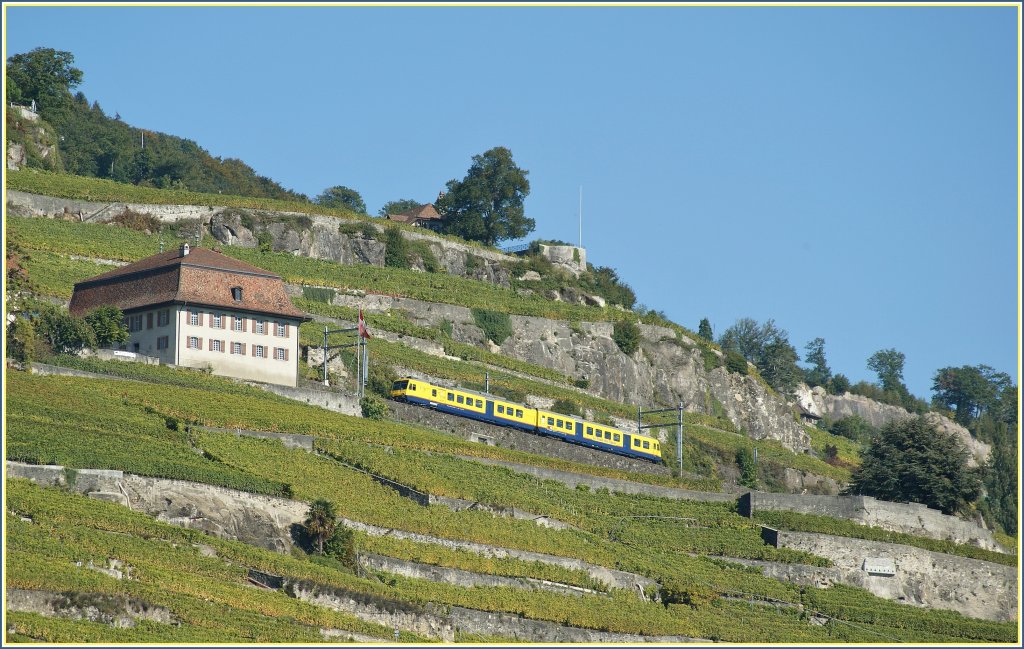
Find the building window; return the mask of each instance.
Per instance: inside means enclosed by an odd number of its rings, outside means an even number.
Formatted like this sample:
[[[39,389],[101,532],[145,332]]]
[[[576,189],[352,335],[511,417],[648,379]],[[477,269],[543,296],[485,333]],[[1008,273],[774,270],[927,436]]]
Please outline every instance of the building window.
[[[162,350],[167,349],[169,345],[169,336],[162,336],[157,338],[157,349]]]
[[[242,301],[242,287],[232,287],[231,289],[232,297],[234,301],[238,302]]]
[[[211,319],[211,328],[223,328],[222,321],[222,314],[212,314]]]
[[[281,323],[276,323],[276,335],[280,337],[288,337],[288,328],[287,324]]]
[[[275,348],[274,352],[274,356],[275,360],[280,360],[284,361],[288,360],[288,350],[285,348]]]
[[[237,316],[233,318],[233,330],[239,332],[243,331],[243,325],[244,319]]]
[[[193,326],[197,326],[201,325],[201,313],[192,311],[189,315],[189,324]]]
[[[261,345],[253,345],[253,355],[258,358],[266,358],[266,347]]]
[[[261,319],[257,319],[253,322],[255,322],[255,327],[254,332],[261,335],[265,333],[265,321]]]
[[[165,326],[169,324],[169,310],[165,309],[158,312],[157,322],[157,326]]]
[[[188,337],[188,341],[187,345],[189,349],[200,349],[200,338],[193,336]]]
[[[244,354],[244,344],[237,342],[233,342],[231,346],[231,354]]]
[[[134,315],[130,316],[129,321],[129,328],[130,332],[136,332],[142,330],[142,314],[138,315]]]
[[[220,340],[211,340],[211,351],[222,352],[223,350],[223,342]]]
[[[146,314],[146,328],[148,329],[152,329],[153,327],[154,320],[153,313],[151,312]]]

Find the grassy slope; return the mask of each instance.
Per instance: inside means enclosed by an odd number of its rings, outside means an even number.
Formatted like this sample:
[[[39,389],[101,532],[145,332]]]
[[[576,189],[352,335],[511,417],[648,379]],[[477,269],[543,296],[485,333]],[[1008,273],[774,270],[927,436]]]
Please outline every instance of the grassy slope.
[[[266,493],[291,493],[305,501],[319,496],[345,503],[346,515],[377,524],[573,556],[588,547],[588,559],[666,579],[682,576],[692,593],[731,593],[808,604],[856,624],[815,628],[787,613],[725,603],[661,607],[618,596],[609,601],[546,596],[529,598],[501,589],[482,593],[397,579],[385,594],[343,572],[234,544],[226,551],[217,540],[201,537],[238,563],[412,602],[433,601],[518,613],[596,628],[685,634],[751,642],[781,640],[800,642],[909,640],[922,642],[1014,639],[1016,628],[888,603],[852,588],[807,593],[741,569],[691,557],[687,553],[815,563],[814,557],[763,547],[752,525],[725,506],[584,493],[450,457],[473,454],[608,475],[614,473],[466,442],[421,429],[349,418],[289,402],[212,377],[157,368],[138,378],[157,382],[105,384],[86,380],[9,374],[8,457],[40,462],[63,461],[69,466],[106,466],[145,474],[190,479]],[[140,588],[139,594],[184,612],[190,623],[177,631],[146,624],[131,633],[84,622],[55,621],[19,613],[10,619],[26,635],[68,641],[100,639],[107,641],[312,641],[311,628],[319,624],[379,635],[381,630],[340,618],[324,623],[317,612],[280,609],[281,603],[251,603],[227,586],[238,574],[216,566],[211,574],[170,581],[171,589]],[[129,260],[156,252],[156,238],[115,228],[40,220],[8,219],[9,237],[30,252],[25,267],[45,293],[67,297],[72,282],[99,271],[93,262],[67,260],[66,254]],[[417,508],[336,461],[365,467],[435,493],[518,507],[572,522],[580,531],[554,532],[473,512],[461,515]],[[71,582],[87,591],[108,592],[110,585],[67,568],[59,549],[40,541],[8,517],[9,542],[18,544],[20,564],[32,567],[15,575],[25,587],[52,588]],[[21,494],[44,511],[70,506],[81,546],[107,547],[108,518],[135,517],[115,507],[66,495],[31,496],[34,488],[21,486]],[[416,544],[362,538],[366,549],[446,565],[549,578],[549,569],[515,563],[498,566]],[[323,459],[267,442],[210,433],[186,435],[173,428],[176,420],[316,434]],[[459,379],[465,371],[458,362],[441,363],[397,345],[379,345],[380,358]],[[507,375],[506,380],[534,394],[587,399],[538,369],[513,367],[541,381]],[[247,259],[303,282],[326,272],[319,266],[270,255]],[[379,281],[418,282],[417,274],[398,277],[333,268],[338,287],[377,286]],[[748,440],[713,429],[688,421],[696,439],[727,452]],[[436,286],[428,280],[415,289],[436,295],[438,289],[456,303],[474,291],[456,284]],[[164,579],[152,547],[133,546],[122,553],[140,563],[155,562],[151,575]],[[693,519],[694,526],[668,522],[639,525],[624,518],[635,513]],[[205,618],[211,591],[230,610],[222,624]],[[504,310],[532,312],[532,304],[502,295]],[[613,414],[625,406],[599,400],[587,404]],[[303,621],[310,629],[287,629],[274,621],[283,618]],[[586,576],[558,574],[565,582],[587,585]],[[855,449],[840,443],[840,459],[855,459]],[[222,395],[214,408],[202,396],[213,389]],[[403,330],[407,323],[380,320],[376,326]],[[78,426],[87,421],[82,437],[60,433]],[[801,458],[766,446],[785,462]],[[601,319],[602,310],[591,308],[583,319]],[[125,457],[124,446],[150,451]],[[188,533],[168,527],[156,537]],[[367,442],[392,446],[392,453],[368,446]],[[146,517],[136,517],[131,526],[151,525]],[[174,587],[188,590],[193,599],[181,599]],[[128,437],[114,444],[104,431]],[[576,312],[548,315],[572,320]],[[833,438],[815,438],[815,449]]]

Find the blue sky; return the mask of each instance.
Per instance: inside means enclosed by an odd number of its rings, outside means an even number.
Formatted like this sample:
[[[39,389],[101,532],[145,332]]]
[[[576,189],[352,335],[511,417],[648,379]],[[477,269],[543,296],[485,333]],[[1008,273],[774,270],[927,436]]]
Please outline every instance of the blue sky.
[[[359,190],[373,215],[389,199],[432,201],[448,180],[463,178],[474,156],[496,146],[507,146],[532,183],[525,211],[538,222],[533,238],[579,240],[579,187],[583,187],[583,241],[591,264],[613,267],[636,292],[639,302],[694,330],[707,316],[717,336],[739,318],[774,319],[802,355],[807,341],[822,336],[830,367],[853,380],[875,380],[865,360],[879,349],[894,348],[906,354],[905,379],[911,392],[928,400],[938,367],[987,364],[1019,380],[1018,39],[1016,7],[286,7],[25,7],[5,5],[6,56],[40,46],[72,51],[85,78],[79,90],[131,125],[190,138],[216,156],[238,158],[288,188],[313,196],[335,184]]]

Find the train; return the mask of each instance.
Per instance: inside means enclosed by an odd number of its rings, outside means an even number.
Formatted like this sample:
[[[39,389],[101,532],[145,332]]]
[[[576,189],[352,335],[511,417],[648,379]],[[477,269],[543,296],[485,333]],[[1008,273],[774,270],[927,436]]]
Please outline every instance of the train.
[[[390,395],[392,399],[426,407],[442,412],[541,435],[558,438],[566,442],[597,449],[607,452],[657,463],[662,463],[660,442],[656,438],[623,431],[613,427],[542,409],[533,408],[488,394],[482,394],[457,388],[447,388],[414,378],[402,377],[393,383]]]

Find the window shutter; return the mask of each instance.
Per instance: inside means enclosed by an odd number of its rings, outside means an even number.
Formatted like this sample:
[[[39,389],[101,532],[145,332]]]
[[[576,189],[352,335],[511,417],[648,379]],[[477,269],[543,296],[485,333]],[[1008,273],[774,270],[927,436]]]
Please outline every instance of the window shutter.
[[[290,326],[286,323],[284,326],[285,334],[285,338],[290,338]]]
[[[213,339],[209,339],[208,344],[209,351],[213,351]]]
[[[289,350],[290,349],[286,348],[284,350],[284,359],[286,362],[289,358]]]
[[[247,332],[247,323],[248,319],[243,317],[241,320],[242,320],[242,330],[243,332]]]
[[[273,325],[269,320],[265,320],[264,323],[263,335],[269,335],[270,331]]]
[[[204,315],[201,311],[198,314],[198,326],[203,326],[204,324]]]
[[[226,353],[227,348],[226,341],[221,340],[221,345],[221,350],[220,348],[221,353]]]
[[[243,343],[241,345],[241,355],[245,356],[244,355],[246,354],[246,345],[247,344]]]
[[[251,355],[254,357],[256,357],[257,345],[253,345],[251,351]]]
[[[200,336],[198,339],[197,337],[197,349],[202,349],[203,340]]]

